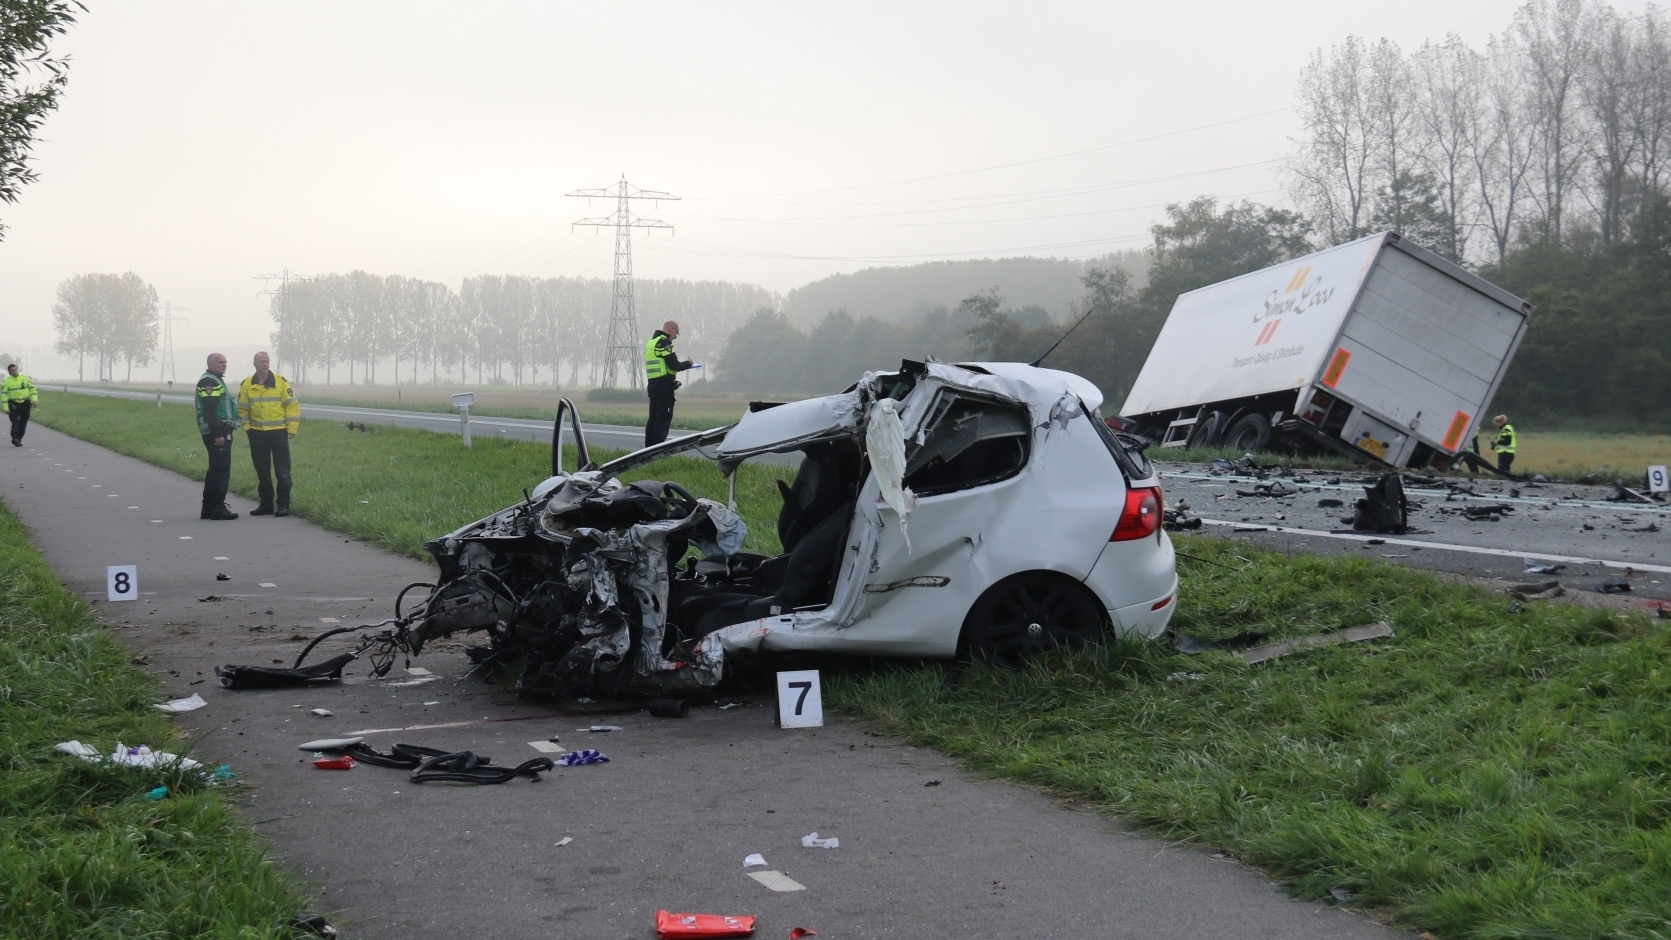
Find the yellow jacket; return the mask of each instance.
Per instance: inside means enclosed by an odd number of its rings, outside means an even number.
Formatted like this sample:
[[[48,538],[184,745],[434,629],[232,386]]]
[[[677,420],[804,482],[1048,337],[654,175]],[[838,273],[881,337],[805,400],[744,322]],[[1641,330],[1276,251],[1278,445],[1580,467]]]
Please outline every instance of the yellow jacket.
[[[240,386],[237,398],[237,408],[244,427],[247,431],[268,431],[285,430],[294,435],[298,429],[300,418],[300,405],[289,383],[282,376],[270,371],[266,383],[257,383],[254,376],[244,379]]]

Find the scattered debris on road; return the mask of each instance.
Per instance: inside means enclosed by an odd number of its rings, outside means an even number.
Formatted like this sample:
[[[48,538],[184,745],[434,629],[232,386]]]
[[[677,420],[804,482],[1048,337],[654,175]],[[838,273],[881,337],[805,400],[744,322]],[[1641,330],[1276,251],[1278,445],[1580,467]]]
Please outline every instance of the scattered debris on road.
[[[801,843],[803,847],[813,848],[834,849],[839,848],[840,843],[838,837],[821,838],[816,831],[802,837]]]
[[[752,936],[755,930],[756,919],[754,915],[723,915],[688,913],[674,913],[659,909],[656,914],[656,931],[659,938],[695,937],[702,938],[727,938]]]
[[[199,694],[195,693],[189,697],[177,699],[164,703],[151,706],[158,710],[171,713],[186,713],[203,707],[208,704]]]

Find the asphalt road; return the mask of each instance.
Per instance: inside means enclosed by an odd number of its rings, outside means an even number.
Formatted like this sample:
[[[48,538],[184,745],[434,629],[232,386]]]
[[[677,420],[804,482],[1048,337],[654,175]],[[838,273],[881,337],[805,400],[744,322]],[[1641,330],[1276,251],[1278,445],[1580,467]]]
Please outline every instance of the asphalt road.
[[[1632,585],[1628,597],[1646,603],[1671,599],[1671,504],[1609,502],[1613,487],[1509,482],[1491,479],[1460,483],[1469,493],[1444,485],[1407,487],[1412,532],[1401,536],[1350,532],[1352,508],[1374,475],[1361,472],[1298,472],[1291,476],[1214,475],[1198,464],[1159,463],[1167,505],[1185,504],[1205,521],[1202,534],[1231,537],[1282,550],[1321,554],[1364,553],[1397,564],[1510,582],[1559,581],[1568,592],[1592,592],[1605,582],[1623,580]],[[1469,519],[1462,510],[1490,505],[1510,506],[1495,519]],[[1525,557],[1544,565],[1563,565],[1556,575],[1526,574]],[[1257,489],[1280,481],[1291,496],[1272,496]],[[1337,508],[1319,505],[1323,500],[1339,500]]]
[[[472,677],[458,644],[445,644],[379,681],[356,666],[343,684],[301,690],[231,692],[212,677],[215,664],[289,662],[330,617],[345,623],[387,616],[398,588],[431,575],[431,566],[344,539],[297,518],[199,522],[200,484],[36,425],[23,447],[0,450],[4,494],[69,588],[88,597],[128,646],[162,677],[168,698],[200,692],[209,705],[179,718],[189,732],[205,735],[195,756],[229,764],[249,787],[242,798],[247,815],[271,839],[281,860],[322,891],[323,904],[350,938],[651,937],[657,908],[760,915],[759,937],[780,937],[801,924],[828,938],[1118,937],[1127,938],[1380,938],[1401,936],[1348,912],[1292,899],[1257,874],[1200,850],[1128,834],[1110,819],[1065,806],[1037,792],[962,772],[942,756],[869,735],[861,725],[839,720],[818,731],[777,731],[763,702],[729,710],[702,706],[684,720],[657,720],[638,712],[591,714],[519,702]],[[301,742],[358,731],[380,750],[401,742],[478,751],[510,764],[538,755],[528,742],[559,736],[564,747],[599,747],[612,761],[494,787],[411,784],[402,771],[363,765],[347,772],[315,770]],[[106,565],[138,564],[139,602],[105,603]],[[756,852],[806,890],[778,894],[745,875],[743,857]],[[836,850],[802,849],[800,838],[813,831],[842,841]],[[618,733],[576,731],[596,723],[620,725]]]

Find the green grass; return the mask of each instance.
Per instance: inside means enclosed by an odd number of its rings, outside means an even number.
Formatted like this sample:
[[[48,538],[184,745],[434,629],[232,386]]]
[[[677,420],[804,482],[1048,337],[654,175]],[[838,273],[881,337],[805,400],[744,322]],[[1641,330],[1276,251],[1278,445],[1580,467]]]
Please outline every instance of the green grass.
[[[265,857],[260,840],[236,817],[227,787],[209,788],[196,774],[100,767],[54,751],[53,744],[74,738],[108,753],[118,741],[181,752],[188,748],[169,719],[149,707],[160,698],[153,678],[130,662],[121,644],[99,624],[88,606],[67,592],[29,543],[27,531],[9,511],[0,506],[0,756],[0,936],[23,938],[111,938],[137,940],[192,937],[255,940],[295,937],[286,925],[308,902],[302,891]],[[159,802],[144,801],[142,794],[164,784],[170,794]]]
[[[424,542],[511,505],[549,474],[550,446],[479,436],[467,451],[456,437],[415,429],[374,426],[367,432],[351,431],[336,422],[305,420],[292,447],[294,490],[291,510],[314,523],[425,560]],[[201,481],[208,460],[189,405],[154,404],[48,391],[32,419],[50,427]],[[750,528],[746,550],[771,554],[778,550],[775,522],[780,503],[775,480],[793,478],[792,468],[744,464],[737,477],[737,507]],[[725,501],[728,485],[709,460],[678,456],[653,463],[629,475],[629,479],[677,479],[695,495]],[[256,480],[243,434],[235,436],[231,489],[239,495],[256,498]],[[591,453],[599,463],[619,453],[600,450]],[[571,447],[564,466],[577,464]]]
[[[1671,650],[1666,629],[1643,618],[1576,606],[1539,605],[1510,614],[1507,599],[1371,560],[1280,555],[1206,537],[1187,537],[1179,549],[1218,565],[1181,558],[1182,600],[1174,629],[1203,638],[1259,629],[1281,638],[1383,620],[1394,624],[1396,637],[1312,650],[1252,667],[1222,652],[1185,658],[1163,643],[1123,642],[1044,658],[1019,674],[965,666],[955,692],[944,693],[941,666],[900,666],[872,676],[837,677],[826,686],[833,703],[915,743],[951,753],[984,771],[1032,783],[1119,814],[1165,837],[1211,844],[1287,880],[1300,897],[1327,899],[1333,887],[1352,891],[1352,902],[1443,938],[1662,938],[1671,935]]]
[[[1223,653],[1183,658],[1163,643],[1123,642],[1044,658],[1018,674],[965,666],[955,692],[942,692],[944,665],[896,663],[875,672],[830,676],[831,703],[917,743],[942,749],[985,771],[1049,788],[1173,838],[1217,845],[1287,881],[1304,898],[1327,898],[1332,887],[1352,891],[1352,902],[1443,938],[1671,938],[1671,647],[1658,621],[1574,606],[1537,605],[1511,614],[1507,599],[1371,560],[1281,555],[1204,537],[1180,537],[1180,570],[1183,586],[1175,628],[1206,639],[1257,629],[1281,638],[1387,619],[1398,632],[1393,638],[1307,651],[1251,668]],[[416,555],[422,540],[503,506],[543,473],[549,452],[536,445],[487,440],[465,453],[455,438],[395,428],[364,435],[310,421],[297,444],[298,508],[333,528]],[[50,394],[41,415],[53,426],[175,469],[201,472],[203,453],[185,408]],[[747,467],[739,493],[757,550],[770,551],[776,469]],[[704,461],[679,460],[650,467],[641,476],[679,479],[701,494],[723,497],[723,483]],[[252,476],[240,461],[234,473],[247,492]]]

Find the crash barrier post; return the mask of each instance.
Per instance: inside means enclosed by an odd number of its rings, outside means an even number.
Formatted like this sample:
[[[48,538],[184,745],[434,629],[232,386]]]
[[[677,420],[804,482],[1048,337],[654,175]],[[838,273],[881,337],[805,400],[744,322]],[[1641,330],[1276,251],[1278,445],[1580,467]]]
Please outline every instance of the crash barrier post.
[[[160,388],[156,394],[156,407],[160,409],[162,406],[162,394]]]
[[[474,393],[460,393],[451,395],[451,404],[459,411],[461,419],[461,436],[463,446],[467,448],[471,447],[471,435],[469,423],[469,409],[474,403]]]

